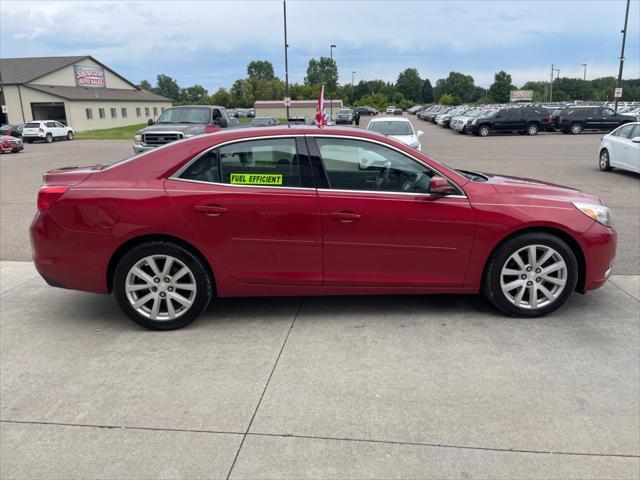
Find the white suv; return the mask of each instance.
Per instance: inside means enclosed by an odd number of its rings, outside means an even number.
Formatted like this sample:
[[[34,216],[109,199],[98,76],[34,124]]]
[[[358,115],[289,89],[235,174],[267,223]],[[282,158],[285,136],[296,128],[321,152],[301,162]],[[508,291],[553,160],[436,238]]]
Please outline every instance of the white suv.
[[[23,128],[22,137],[26,143],[31,143],[36,140],[43,140],[48,143],[52,142],[57,138],[64,138],[68,140],[72,140],[74,135],[74,130],[70,127],[66,126],[58,121],[49,120],[47,121],[32,121],[25,124]]]

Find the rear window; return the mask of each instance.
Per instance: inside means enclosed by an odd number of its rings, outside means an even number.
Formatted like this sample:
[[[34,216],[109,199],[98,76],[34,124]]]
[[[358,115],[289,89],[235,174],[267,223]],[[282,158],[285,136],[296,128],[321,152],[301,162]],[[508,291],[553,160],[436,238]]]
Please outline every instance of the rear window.
[[[24,128],[39,128],[40,126],[40,122],[30,122],[25,124]]]

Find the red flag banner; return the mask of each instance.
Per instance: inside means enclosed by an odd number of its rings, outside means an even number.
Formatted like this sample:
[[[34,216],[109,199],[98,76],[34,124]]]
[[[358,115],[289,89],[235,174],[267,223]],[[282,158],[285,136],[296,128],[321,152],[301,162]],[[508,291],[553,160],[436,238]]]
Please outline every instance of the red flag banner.
[[[321,128],[327,124],[327,121],[325,117],[324,104],[324,86],[322,86],[320,94],[317,105],[316,118],[315,116],[317,126]]]

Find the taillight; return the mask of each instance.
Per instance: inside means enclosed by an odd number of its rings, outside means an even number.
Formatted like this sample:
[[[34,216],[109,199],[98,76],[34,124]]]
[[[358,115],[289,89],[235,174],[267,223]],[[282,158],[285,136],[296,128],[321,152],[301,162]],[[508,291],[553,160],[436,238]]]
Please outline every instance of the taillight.
[[[69,188],[68,186],[44,186],[40,188],[38,194],[37,203],[37,207],[38,211],[43,211],[47,209],[61,197]]]

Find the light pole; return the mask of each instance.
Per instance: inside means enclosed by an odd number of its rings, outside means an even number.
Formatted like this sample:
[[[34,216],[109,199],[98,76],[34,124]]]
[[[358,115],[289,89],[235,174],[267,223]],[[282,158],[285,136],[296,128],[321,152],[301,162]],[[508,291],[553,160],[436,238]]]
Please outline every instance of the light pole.
[[[581,65],[583,68],[584,69],[583,74],[583,81],[586,81],[586,70],[587,64],[585,63],[586,64],[581,64]]]
[[[284,42],[285,64],[285,98],[288,98],[289,94],[288,85],[288,54],[287,31],[286,8],[286,0],[283,0],[284,20]],[[287,123],[289,120],[289,106],[287,103],[286,109]]]
[[[626,38],[627,27],[629,11],[630,4],[630,0],[627,0],[626,11],[625,15],[624,28],[622,31],[623,35],[621,51],[620,60],[619,72],[617,82],[617,88],[622,88],[622,79],[624,60],[624,54]],[[617,112],[619,97],[616,96],[615,101],[615,111]]]
[[[553,79],[555,67],[554,69],[554,64],[552,64],[551,67],[550,89],[549,96],[549,102],[552,103],[553,86],[553,82],[554,78]]]
[[[336,46],[335,44],[331,44],[330,47],[330,53],[331,65],[333,65],[333,58],[332,53],[334,48],[336,48]],[[330,97],[330,115],[332,118],[333,112],[333,99]],[[332,94],[331,90],[330,92],[330,95]]]
[[[357,71],[352,71],[352,89],[354,86],[354,79],[356,72]]]

